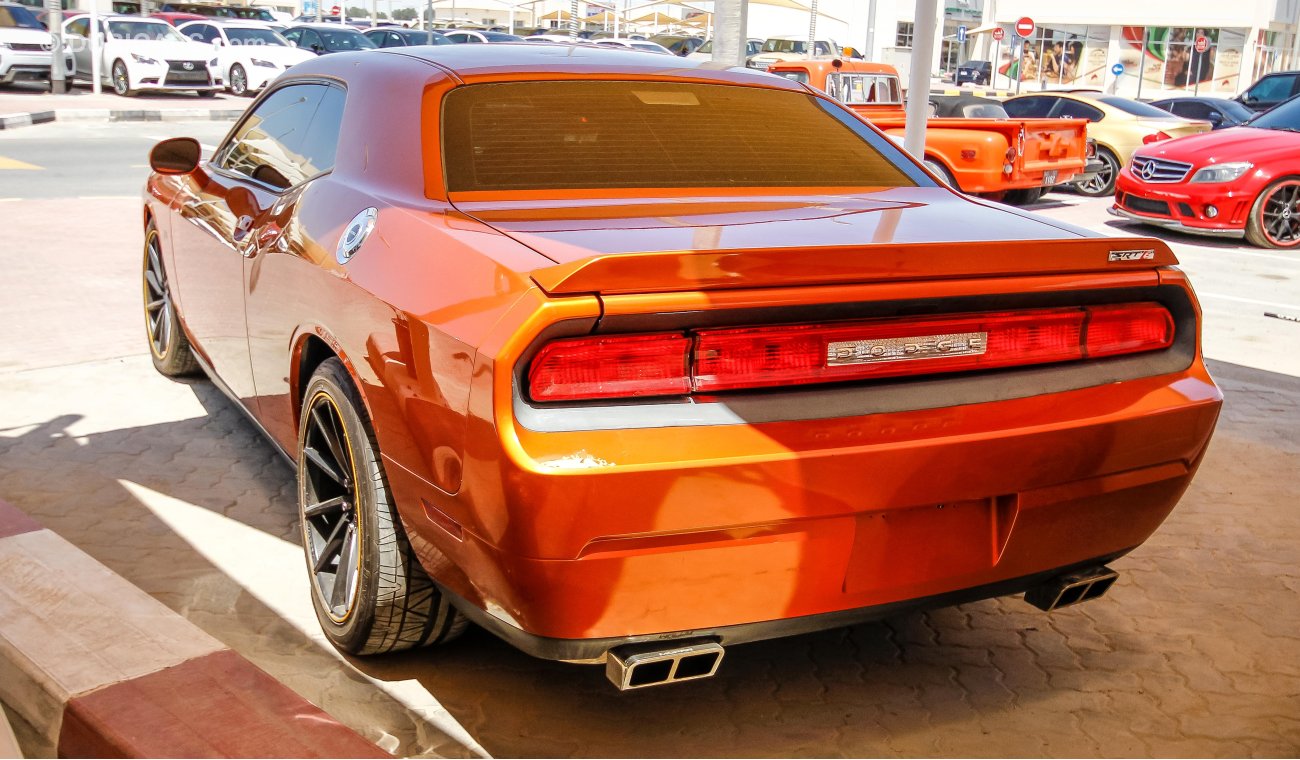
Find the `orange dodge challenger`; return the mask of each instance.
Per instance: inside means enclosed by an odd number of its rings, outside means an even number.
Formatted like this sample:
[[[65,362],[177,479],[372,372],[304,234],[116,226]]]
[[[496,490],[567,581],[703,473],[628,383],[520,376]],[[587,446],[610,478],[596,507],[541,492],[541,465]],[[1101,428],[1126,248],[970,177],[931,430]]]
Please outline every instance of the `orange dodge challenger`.
[[[295,465],[310,589],[322,628],[340,649],[362,655],[450,640],[472,621],[538,658],[602,664],[620,689],[713,676],[728,645],[855,623],[911,606],[950,604],[1020,592],[1044,610],[1101,596],[1116,576],[1105,564],[1140,545],[1173,509],[1206,451],[1222,398],[1201,360],[1198,304],[1171,251],[1157,239],[1103,237],[951,192],[862,118],[816,91],[779,77],[626,51],[531,43],[370,51],[311,59],[274,81],[206,161],[192,139],[165,140],[153,150],[144,208],[143,283],[147,333],[156,366],[166,376],[204,370]]]

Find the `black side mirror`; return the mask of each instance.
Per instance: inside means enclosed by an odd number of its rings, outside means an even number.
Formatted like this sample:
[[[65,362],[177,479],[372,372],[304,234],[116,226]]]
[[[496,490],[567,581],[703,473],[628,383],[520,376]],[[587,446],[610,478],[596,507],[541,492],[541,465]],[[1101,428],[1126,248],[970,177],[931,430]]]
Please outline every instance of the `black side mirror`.
[[[1210,123],[1216,126],[1221,125],[1224,121],[1224,116],[1217,112],[1212,112],[1208,115],[1207,119]]]
[[[198,168],[201,156],[201,147],[197,140],[187,137],[180,137],[162,141],[155,145],[150,154],[150,166],[157,173],[167,175],[190,174]]]

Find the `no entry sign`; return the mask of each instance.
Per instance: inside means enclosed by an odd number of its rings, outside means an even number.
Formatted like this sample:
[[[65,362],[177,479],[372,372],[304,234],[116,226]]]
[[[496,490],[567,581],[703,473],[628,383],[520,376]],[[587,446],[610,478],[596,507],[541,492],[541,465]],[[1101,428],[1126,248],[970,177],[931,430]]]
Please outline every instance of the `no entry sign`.
[[[1209,39],[1204,35],[1196,36],[1194,48],[1197,53],[1203,53],[1207,51],[1209,46]]]
[[[992,36],[995,41],[1000,41],[1004,39],[1005,35],[1005,29],[999,27],[992,30]]]
[[[1015,23],[1015,30],[1018,35],[1023,38],[1027,38],[1031,36],[1035,29],[1035,22],[1029,17],[1022,17]]]

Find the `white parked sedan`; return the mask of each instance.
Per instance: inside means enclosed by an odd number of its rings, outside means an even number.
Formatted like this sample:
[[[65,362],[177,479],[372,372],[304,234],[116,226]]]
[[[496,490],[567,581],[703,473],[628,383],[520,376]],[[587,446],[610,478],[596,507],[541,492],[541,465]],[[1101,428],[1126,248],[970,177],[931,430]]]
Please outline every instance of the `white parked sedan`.
[[[134,16],[114,15],[99,18],[99,33],[102,41],[101,76],[119,95],[132,96],[142,90],[192,90],[205,97],[214,96],[222,87],[221,73],[211,47],[190,40],[165,21]],[[76,79],[88,81],[92,78],[89,17],[82,15],[67,21],[63,29],[73,51]]]
[[[609,38],[594,41],[596,45],[607,47],[615,47],[652,53],[667,55],[675,55],[669,50],[660,44],[646,40],[634,40],[622,38]]]
[[[178,28],[182,34],[197,42],[210,45],[218,63],[218,69],[228,91],[237,96],[256,94],[277,76],[293,65],[316,57],[311,51],[297,49],[267,24],[248,21],[214,21],[189,21]]]

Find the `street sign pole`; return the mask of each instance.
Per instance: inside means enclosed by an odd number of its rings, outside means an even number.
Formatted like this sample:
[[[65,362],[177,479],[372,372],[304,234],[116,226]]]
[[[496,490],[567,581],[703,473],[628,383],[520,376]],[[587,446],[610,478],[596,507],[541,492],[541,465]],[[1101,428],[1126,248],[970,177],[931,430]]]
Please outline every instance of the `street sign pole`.
[[[98,6],[100,0],[90,0],[90,12],[87,44],[89,45],[92,88],[92,93],[96,95],[101,94],[102,86],[101,80],[102,74],[102,42],[99,31],[100,19]]]
[[[52,59],[50,81],[50,91],[55,94],[63,94],[69,92],[69,84],[67,74],[65,70],[64,41],[62,25],[62,7],[61,0],[45,0],[45,7],[47,11],[48,25],[51,35],[51,43]]]

